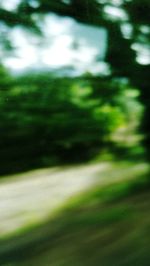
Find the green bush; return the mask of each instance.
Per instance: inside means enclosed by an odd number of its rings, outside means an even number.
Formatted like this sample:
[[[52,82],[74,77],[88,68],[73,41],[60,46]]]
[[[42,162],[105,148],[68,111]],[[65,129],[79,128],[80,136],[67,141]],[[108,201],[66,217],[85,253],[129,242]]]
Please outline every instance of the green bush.
[[[0,172],[3,173],[7,172],[20,171],[31,168],[64,163],[80,162],[91,158],[101,151],[99,150],[105,145],[110,134],[125,121],[125,117],[118,103],[109,103],[106,100],[104,81],[99,80],[100,95],[96,98],[94,92],[95,88],[90,80],[84,77],[76,78],[63,78],[54,77],[48,73],[33,74],[27,74],[17,78],[12,81],[8,74],[4,80],[11,80],[9,88],[1,91],[0,112],[0,157],[1,163]],[[110,99],[112,100],[112,88],[111,82],[105,81],[109,91],[111,91]],[[119,93],[117,89],[114,93],[114,99]],[[0,84],[2,89],[3,84]],[[109,90],[109,83],[111,89]]]

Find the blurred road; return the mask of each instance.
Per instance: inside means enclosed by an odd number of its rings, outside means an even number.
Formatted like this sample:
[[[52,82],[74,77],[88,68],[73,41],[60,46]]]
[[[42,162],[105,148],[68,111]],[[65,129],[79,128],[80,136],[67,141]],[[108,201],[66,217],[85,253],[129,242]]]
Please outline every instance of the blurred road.
[[[68,199],[77,194],[82,192],[93,185],[97,184],[103,184],[117,181],[118,180],[126,178],[130,178],[138,174],[144,173],[148,167],[145,163],[141,163],[134,166],[130,164],[128,165],[121,165],[109,162],[105,162],[97,164],[84,165],[69,167],[58,167],[32,171],[22,174],[15,175],[11,177],[0,179],[0,236],[3,236],[25,227],[41,221],[52,215],[55,210],[63,205]]]

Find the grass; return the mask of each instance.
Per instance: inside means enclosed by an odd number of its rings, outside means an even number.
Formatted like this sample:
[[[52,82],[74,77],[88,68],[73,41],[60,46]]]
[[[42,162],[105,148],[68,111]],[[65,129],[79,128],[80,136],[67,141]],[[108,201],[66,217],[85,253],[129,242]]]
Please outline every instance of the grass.
[[[63,210],[59,213],[53,219],[35,227],[22,232],[17,235],[0,241],[0,265],[3,266],[149,266],[150,256],[150,216],[149,212],[150,208],[150,194],[149,196],[150,186],[146,175],[129,181],[122,181],[102,187],[97,187],[90,190],[79,197],[74,199],[64,206]]]

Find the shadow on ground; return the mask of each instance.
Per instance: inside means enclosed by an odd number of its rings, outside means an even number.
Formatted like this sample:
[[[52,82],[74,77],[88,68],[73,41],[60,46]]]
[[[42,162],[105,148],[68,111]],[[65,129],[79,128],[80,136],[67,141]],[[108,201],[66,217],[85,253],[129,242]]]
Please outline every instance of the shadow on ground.
[[[13,237],[6,239],[0,240],[0,260],[2,266],[49,266],[47,265],[56,266],[84,266],[100,266],[134,266],[149,266],[150,256],[150,239],[149,235],[150,225],[150,217],[149,213],[150,205],[150,196],[149,194],[150,186],[146,176],[133,181],[123,181],[116,184],[108,185],[104,188],[97,187],[90,190],[83,195],[74,199],[65,206],[63,211],[50,221],[29,230],[23,232]]]

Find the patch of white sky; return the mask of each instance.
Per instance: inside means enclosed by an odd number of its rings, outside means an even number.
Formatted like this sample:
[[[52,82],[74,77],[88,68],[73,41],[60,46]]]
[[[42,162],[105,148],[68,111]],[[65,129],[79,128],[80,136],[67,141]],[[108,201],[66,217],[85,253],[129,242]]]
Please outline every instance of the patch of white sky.
[[[131,47],[134,51],[136,51],[137,56],[136,59],[139,64],[146,65],[150,64],[150,45],[149,45],[145,43],[140,42],[136,42],[132,44]],[[123,34],[126,39],[130,39],[132,36],[133,32],[133,28],[131,24],[129,23],[123,23],[121,27],[122,31]],[[150,28],[147,26],[142,26],[141,28],[141,32],[145,34],[149,34],[150,32]]]
[[[42,39],[33,36],[17,27],[15,29],[11,30],[10,37],[16,47],[16,53],[10,57],[5,58],[5,62],[6,66],[12,69],[21,70],[30,67],[49,67],[55,69],[70,66],[76,69],[79,73],[87,71],[94,73],[99,73],[103,71],[109,72],[109,68],[103,61],[106,49],[107,49],[107,33],[105,29],[88,26],[75,22],[73,19],[69,18],[58,17],[57,15],[46,15],[43,29],[45,37]],[[115,5],[105,5],[104,12],[113,19],[118,19],[127,21],[127,14],[120,7],[122,0],[112,0],[108,2]],[[134,46],[132,48],[136,50],[137,54],[137,61],[141,64],[147,64],[149,60],[149,53],[147,48],[142,50]],[[1,0],[1,6],[2,6],[9,10],[13,10],[19,2],[19,0]],[[123,31],[128,39],[132,30],[126,21]],[[35,0],[33,0],[33,4],[36,4]],[[100,61],[96,59],[100,57]]]
[[[149,65],[150,63],[150,46],[145,44],[145,45],[143,44],[135,43],[132,45],[132,49],[136,51],[137,52],[137,56],[136,59],[139,64],[145,65]]]
[[[104,10],[105,14],[109,16],[112,20],[118,20],[118,19],[123,21],[127,21],[128,20],[128,16],[126,12],[122,9],[121,8],[116,6],[106,5],[104,8]]]
[[[10,57],[5,58],[5,62],[6,66],[13,69],[20,70],[29,67],[45,66],[53,68],[57,68],[65,66],[71,66],[75,68],[80,72],[88,71],[93,72],[108,71],[107,65],[103,62],[98,62],[97,58],[103,59],[105,53],[107,40],[107,34],[105,30],[83,25],[76,22],[70,18],[62,18],[55,15],[50,15],[46,17],[45,22],[43,29],[46,37],[42,40],[39,40],[24,32],[18,27],[10,32],[10,36],[17,51]],[[12,10],[16,7],[20,0],[1,0],[1,6],[8,10]],[[32,4],[35,5],[37,1],[32,0]],[[68,3],[68,0],[64,0],[65,3]]]
[[[21,0],[1,0],[0,2],[0,6],[3,7],[8,10],[12,10],[15,9],[15,8],[20,1]]]
[[[86,26],[82,24],[76,22],[70,18],[65,18],[59,17],[55,15],[46,15],[43,29],[45,37],[43,39],[36,37],[31,36],[28,32],[24,32],[19,28],[12,30],[10,36],[14,43],[17,48],[16,55],[5,59],[5,64],[9,67],[17,70],[29,67],[45,66],[53,68],[58,68],[62,67],[71,66],[78,70],[79,72],[83,72],[87,71],[92,72],[98,72],[105,68],[106,71],[106,65],[99,61],[95,59],[99,58],[103,59],[105,54],[107,39],[107,32],[102,28],[98,28],[90,26]]]

